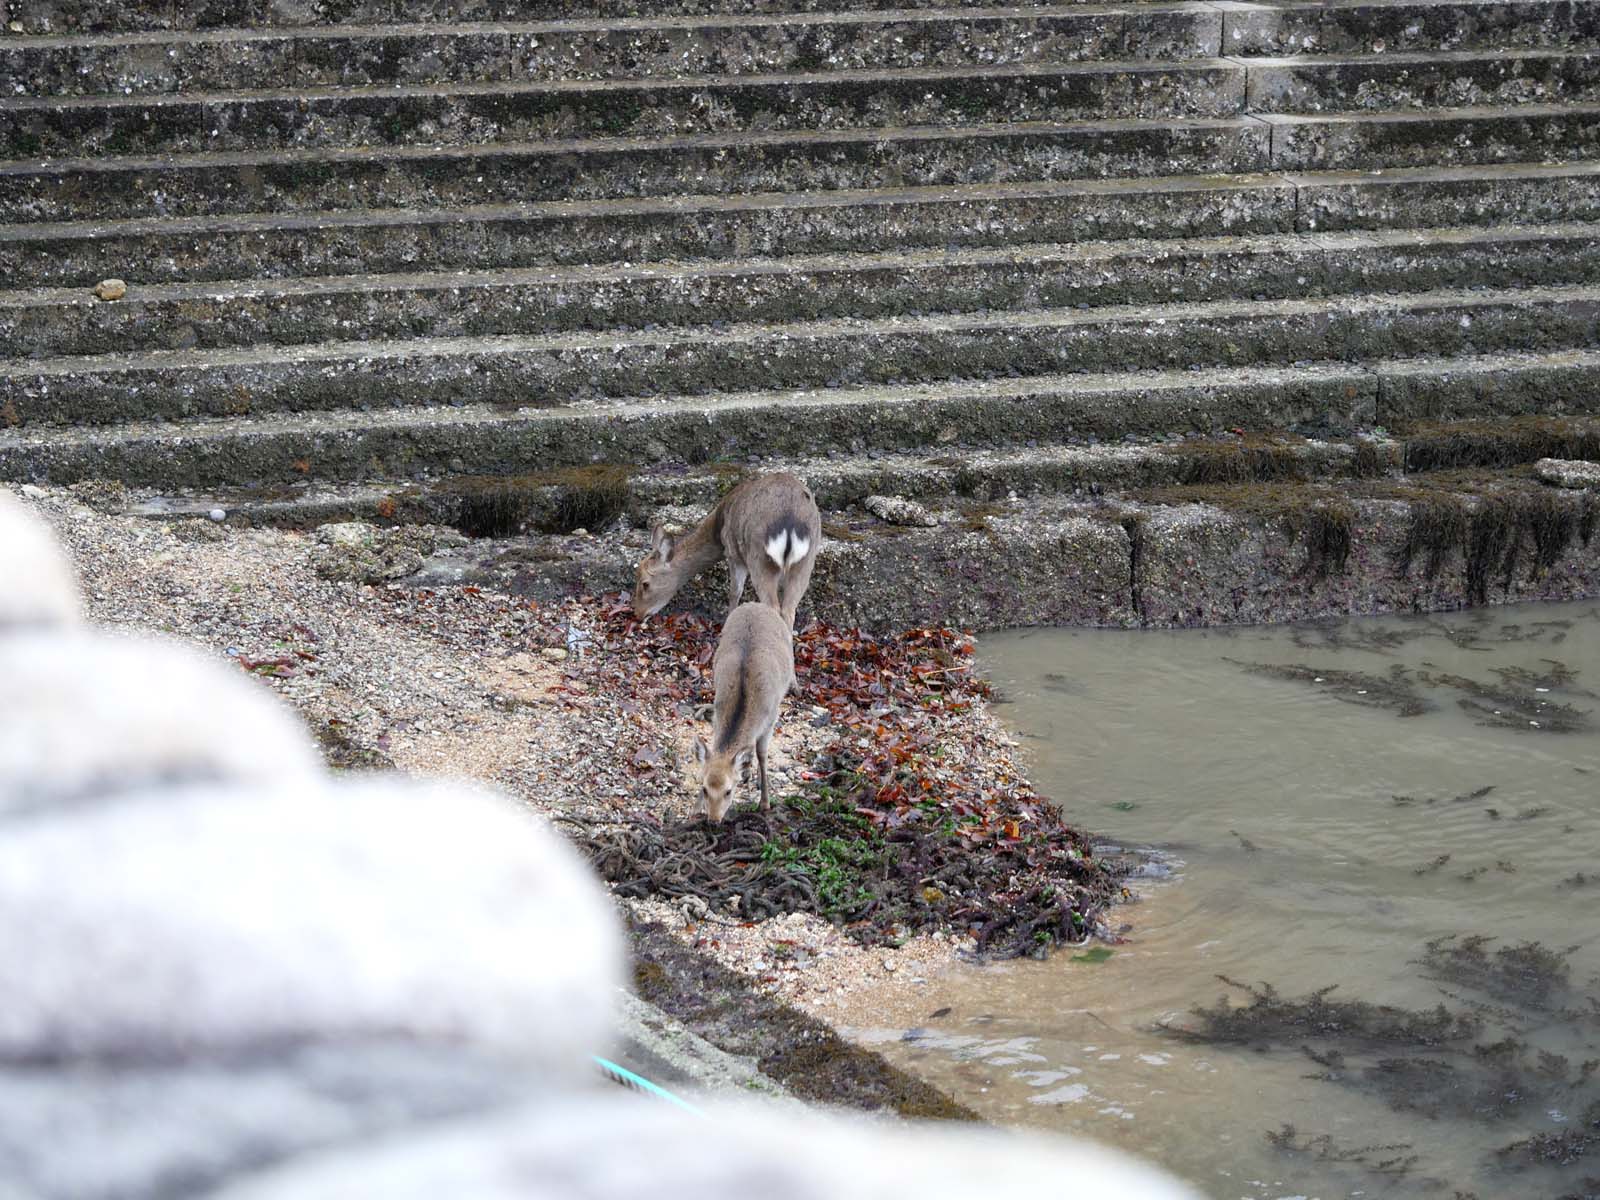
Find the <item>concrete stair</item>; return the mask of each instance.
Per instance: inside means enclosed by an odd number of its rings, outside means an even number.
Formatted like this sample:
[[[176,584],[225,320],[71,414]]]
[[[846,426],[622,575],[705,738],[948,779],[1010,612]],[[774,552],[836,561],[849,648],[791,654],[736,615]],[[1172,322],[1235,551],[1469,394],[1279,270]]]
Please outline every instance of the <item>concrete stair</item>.
[[[1408,459],[1371,430],[1600,411],[1600,0],[1402,0],[1060,4],[867,3],[843,12],[822,0],[207,0],[11,0],[0,45],[0,478],[65,482],[104,476],[173,493],[295,488],[324,497],[293,512],[355,511],[402,488],[447,488],[451,476],[525,476],[603,462],[629,467],[635,516],[657,503],[703,503],[723,464],[796,465],[836,507],[885,489],[921,496],[1133,490],[1188,480],[1163,446],[1174,438],[1314,436],[1296,478],[1404,471]],[[128,281],[126,298],[102,302],[91,289],[108,276]],[[288,509],[262,492],[262,519]]]

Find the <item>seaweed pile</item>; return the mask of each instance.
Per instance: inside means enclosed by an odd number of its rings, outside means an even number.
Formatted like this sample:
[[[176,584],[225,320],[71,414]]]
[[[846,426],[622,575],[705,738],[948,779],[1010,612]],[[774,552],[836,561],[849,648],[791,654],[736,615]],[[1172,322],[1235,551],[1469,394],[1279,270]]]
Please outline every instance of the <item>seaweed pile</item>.
[[[917,629],[891,639],[815,624],[796,636],[796,664],[803,702],[822,710],[823,746],[793,794],[767,814],[741,809],[716,828],[701,819],[665,820],[644,811],[572,821],[577,839],[599,872],[625,897],[698,898],[710,907],[748,920],[801,911],[835,921],[863,943],[892,944],[918,931],[940,929],[972,935],[980,951],[1000,958],[1044,954],[1057,944],[1083,941],[1106,907],[1123,894],[1118,867],[1096,858],[1085,836],[1065,823],[1050,804],[1007,770],[965,759],[963,719],[989,690],[973,671],[973,640],[949,629]],[[631,693],[667,699],[687,715],[708,701],[715,626],[682,613],[640,626],[619,603],[605,610],[596,643],[628,678]]]

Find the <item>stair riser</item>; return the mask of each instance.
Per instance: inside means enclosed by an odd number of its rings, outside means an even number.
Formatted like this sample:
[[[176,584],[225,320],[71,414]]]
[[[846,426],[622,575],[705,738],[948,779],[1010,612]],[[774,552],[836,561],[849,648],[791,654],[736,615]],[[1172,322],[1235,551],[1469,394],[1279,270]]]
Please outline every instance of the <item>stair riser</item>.
[[[777,322],[846,316],[883,317],[925,313],[1224,300],[1247,296],[1278,299],[1481,286],[1509,287],[1583,282],[1600,277],[1600,241],[1573,237],[1474,245],[1446,242],[1401,248],[1265,248],[1227,252],[1211,248],[1159,256],[1147,252],[1111,259],[1030,261],[866,269],[542,283],[535,281],[429,288],[373,286],[310,295],[177,298],[98,303],[87,292],[50,304],[0,306],[0,344],[25,357],[318,342],[362,336],[369,339],[555,332],[572,330],[706,324],[714,320]]]
[[[1600,412],[1600,369],[1585,367],[1513,365],[1501,371],[1455,374],[1448,372],[1394,372],[1383,379],[1377,407],[1377,423],[1391,425],[1413,420],[1447,421],[1504,418],[1537,413],[1544,415],[1580,415]]]
[[[509,149],[480,153],[428,154],[223,166],[209,164],[67,170],[52,166],[0,172],[0,221],[83,220],[158,215],[301,211],[712,193],[770,192],[1218,172],[1252,172],[1267,167],[1268,129],[1263,123],[1216,125],[1078,127],[1055,131],[915,137],[884,141],[867,137],[716,146],[657,144],[642,148],[598,148],[571,154]]]
[[[1573,161],[1600,158],[1600,114],[1585,112],[1552,114],[1511,114],[1463,117],[1434,117],[1365,123],[1306,119],[1274,126],[1271,159],[1278,170],[1302,170],[1400,168],[1516,162]]]
[[[1322,360],[1351,361],[1396,357],[1588,348],[1600,343],[1600,304],[1574,301],[1562,303],[1349,312],[1172,320],[1086,321],[1065,326],[844,332],[752,340],[732,337],[677,344],[644,343],[390,356],[326,361],[285,360],[210,367],[136,367],[34,377],[18,370],[0,381],[0,410],[26,426],[104,423],[317,410],[387,408],[408,405],[490,403],[537,406],[563,404],[591,396],[695,395],[758,388],[811,388],[1090,371],[1156,370]]]
[[[935,18],[740,25],[702,24],[654,29],[414,30],[389,34],[288,33],[227,41],[170,40],[84,45],[0,43],[0,77],[15,81],[9,93],[36,96],[146,94],[262,88],[653,77],[1037,63],[1046,64],[1100,60],[1180,60],[1215,56],[1221,47],[1221,18],[1217,13],[1151,7],[1144,9],[987,18],[942,14]]]
[[[1308,113],[1343,111],[1384,111],[1475,106],[1593,102],[1600,94],[1600,54],[1557,58],[1517,57],[1508,53],[1502,57],[1466,62],[1394,62],[1381,59],[1359,64],[1275,66],[1250,66],[1247,87],[1249,109],[1257,112]]]
[[[1043,391],[999,398],[976,396],[930,402],[883,404],[817,404],[796,397],[778,414],[759,408],[664,411],[660,416],[618,422],[603,413],[566,419],[468,423],[311,434],[262,429],[234,438],[136,436],[98,447],[56,442],[20,451],[0,444],[0,479],[47,478],[61,484],[87,478],[117,478],[136,486],[219,487],[302,480],[309,474],[325,481],[454,473],[515,474],[598,461],[622,462],[741,460],[753,453],[804,456],[840,449],[912,450],[971,441],[994,445],[1090,436],[1119,437],[1126,433],[1275,427],[1304,422],[1347,428],[1372,420],[1378,390],[1375,379],[1355,373],[1290,385],[1263,383],[1225,388],[1152,388],[1132,396],[1125,391]]]
[[[1538,223],[1595,219],[1600,213],[1600,174],[1583,173],[1570,176],[1477,178],[1450,181],[1365,178],[1344,182],[1320,182],[1298,189],[1297,227],[1301,232],[1450,227],[1505,223]]]
[[[1092,72],[1066,71],[1015,76],[670,87],[404,97],[378,96],[214,102],[162,101],[155,104],[0,110],[0,143],[19,157],[122,155],[386,145],[459,145],[618,136],[667,137],[690,134],[973,125],[1009,121],[1065,121],[1125,118],[1233,117],[1244,110],[1244,71],[1231,67]]]
[[[719,208],[672,212],[507,217],[411,224],[321,225],[201,233],[154,231],[95,237],[0,238],[0,276],[19,286],[89,286],[111,275],[148,283],[403,271],[494,268],[862,251],[894,247],[999,246],[1017,242],[1290,232],[1295,218],[1294,189],[1281,182],[1251,188],[1164,190],[986,199],[929,199],[808,207]],[[1522,212],[1523,198],[1512,195],[1502,206],[1513,216]],[[1588,211],[1600,215],[1599,181]]]
[[[1600,44],[1600,5],[1584,0],[1549,3],[1461,4],[1378,4],[1339,8],[1310,5],[1282,8],[1243,8],[1227,12],[1224,19],[1225,54],[1265,55],[1405,52],[1409,51],[1574,48]]]

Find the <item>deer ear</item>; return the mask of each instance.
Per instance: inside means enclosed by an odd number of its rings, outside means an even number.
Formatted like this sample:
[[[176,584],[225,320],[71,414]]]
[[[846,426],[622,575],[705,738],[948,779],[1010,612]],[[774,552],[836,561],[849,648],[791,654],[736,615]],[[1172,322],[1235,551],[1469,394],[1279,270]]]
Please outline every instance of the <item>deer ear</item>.
[[[695,757],[697,762],[703,765],[707,760],[709,756],[709,752],[705,742],[700,738],[696,738],[694,748]]]
[[[674,546],[673,536],[667,531],[663,525],[657,524],[652,527],[650,532],[652,551],[665,563],[669,560]]]

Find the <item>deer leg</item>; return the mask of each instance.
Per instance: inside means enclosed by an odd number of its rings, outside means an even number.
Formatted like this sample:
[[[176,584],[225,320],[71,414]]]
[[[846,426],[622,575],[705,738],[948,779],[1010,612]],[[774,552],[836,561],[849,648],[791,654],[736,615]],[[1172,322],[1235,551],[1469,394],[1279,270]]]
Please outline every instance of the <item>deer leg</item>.
[[[749,573],[746,567],[730,560],[729,565],[730,578],[729,595],[729,616],[740,603],[745,588]]]
[[[781,611],[793,630],[799,604],[808,589],[816,557],[812,554],[789,568],[784,583],[783,601]]]
[[[758,771],[762,811],[767,812],[771,809],[767,771],[767,755],[770,738],[770,733],[757,741],[755,746]]]

